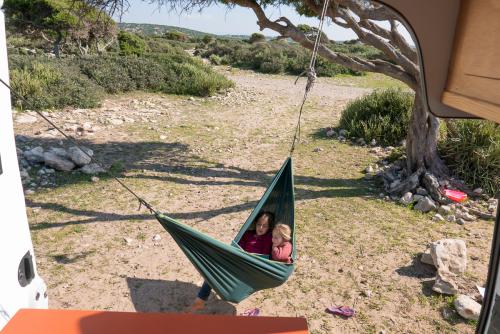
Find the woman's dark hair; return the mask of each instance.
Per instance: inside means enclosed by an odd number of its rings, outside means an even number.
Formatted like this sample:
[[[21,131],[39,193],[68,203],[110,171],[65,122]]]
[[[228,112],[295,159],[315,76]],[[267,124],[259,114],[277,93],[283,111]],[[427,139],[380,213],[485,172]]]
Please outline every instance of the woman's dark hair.
[[[253,222],[249,229],[253,229],[254,230],[256,226],[255,226],[257,221],[262,217],[265,216],[267,216],[269,224],[269,230],[272,230],[274,226],[274,222],[275,218],[274,213],[267,211],[261,211],[256,217]]]

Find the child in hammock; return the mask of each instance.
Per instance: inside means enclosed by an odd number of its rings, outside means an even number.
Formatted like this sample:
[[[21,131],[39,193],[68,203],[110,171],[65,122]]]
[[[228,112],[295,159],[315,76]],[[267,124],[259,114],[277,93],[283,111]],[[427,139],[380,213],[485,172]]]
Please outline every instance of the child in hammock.
[[[263,211],[258,214],[252,225],[244,234],[238,243],[239,246],[244,250],[251,253],[256,253],[269,256],[271,254],[272,240],[273,238],[272,233],[274,221],[274,216],[271,212]],[[195,312],[204,308],[205,303],[209,298],[211,291],[210,285],[206,282],[204,282],[199,292],[197,297],[191,306],[188,311],[191,313]]]
[[[290,241],[291,239],[291,229],[288,225],[284,224],[277,224],[272,232],[272,249],[271,256],[272,260],[289,263],[292,263],[291,256],[293,246]]]

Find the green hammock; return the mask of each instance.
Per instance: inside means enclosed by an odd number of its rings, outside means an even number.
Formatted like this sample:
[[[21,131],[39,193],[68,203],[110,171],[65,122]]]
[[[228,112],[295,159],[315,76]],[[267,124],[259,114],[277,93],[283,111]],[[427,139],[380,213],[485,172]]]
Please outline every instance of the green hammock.
[[[222,299],[233,302],[240,302],[254,292],[264,289],[276,287],[284,283],[294,270],[294,265],[271,260],[266,257],[244,251],[238,244],[244,233],[252,223],[260,211],[269,211],[275,214],[275,223],[283,223],[289,225],[292,230],[292,241],[293,246],[292,259],[295,260],[296,251],[294,221],[294,201],[292,163],[291,157],[289,157],[275,176],[270,185],[230,245],[225,244],[201,233],[163,214],[157,214],[156,217],[161,224],[170,234],[202,276]]]

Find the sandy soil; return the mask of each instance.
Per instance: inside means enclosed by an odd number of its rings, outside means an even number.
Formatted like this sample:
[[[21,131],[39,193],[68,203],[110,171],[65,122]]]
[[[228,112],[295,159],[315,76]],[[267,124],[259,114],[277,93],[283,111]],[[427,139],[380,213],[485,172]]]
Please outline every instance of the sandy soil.
[[[204,313],[238,314],[256,306],[266,316],[302,316],[307,318],[311,333],[418,333],[473,332],[475,326],[454,315],[444,317],[443,312],[450,310],[450,299],[433,293],[430,289],[436,272],[417,258],[429,242],[448,237],[465,239],[470,257],[466,276],[459,281],[461,291],[473,295],[475,284],[485,285],[493,222],[477,221],[465,226],[431,221],[431,217],[379,199],[380,189],[363,179],[362,169],[377,159],[364,149],[321,137],[324,128],[335,125],[342,109],[350,100],[368,93],[368,89],[336,85],[332,80],[320,79],[313,90],[303,116],[302,141],[294,154],[298,260],[295,272],[287,283],[279,288],[258,292],[236,306],[212,296]],[[288,153],[305,82],[294,87],[292,77],[261,75],[243,71],[226,72],[237,84],[236,90],[224,96],[203,99],[147,94],[133,94],[110,98],[98,109],[54,112],[49,115],[54,122],[65,125],[91,123],[94,133],[85,132],[78,138],[111,167],[124,170],[122,175],[129,185],[160,210],[224,242],[230,242]],[[91,309],[150,312],[181,312],[191,303],[201,284],[201,278],[170,237],[146,211],[137,211],[137,202],[111,179],[101,176],[99,182],[91,182],[89,177],[71,173],[57,176],[57,187],[42,188],[27,197],[28,211],[40,274],[49,285],[50,308]],[[16,133],[27,137],[24,146],[58,146],[61,139],[43,121],[28,125],[16,124]],[[325,308],[333,304],[353,306],[357,311],[356,317],[346,320],[325,313]],[[109,121],[127,117],[121,125]],[[162,240],[153,241],[155,234]]]

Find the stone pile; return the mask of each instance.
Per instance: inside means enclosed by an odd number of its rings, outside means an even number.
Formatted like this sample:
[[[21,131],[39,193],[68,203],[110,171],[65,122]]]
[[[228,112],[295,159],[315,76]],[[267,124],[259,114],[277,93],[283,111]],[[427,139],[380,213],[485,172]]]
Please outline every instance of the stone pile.
[[[467,265],[467,252],[465,242],[459,239],[441,239],[430,244],[428,249],[421,256],[421,262],[434,266],[437,270],[435,283],[432,288],[436,292],[449,295],[459,295],[454,301],[454,305],[458,313],[464,318],[469,319],[477,320],[479,316],[481,308],[480,304],[472,298],[463,294],[459,294],[459,287],[456,282],[457,278],[461,277],[465,273]]]

